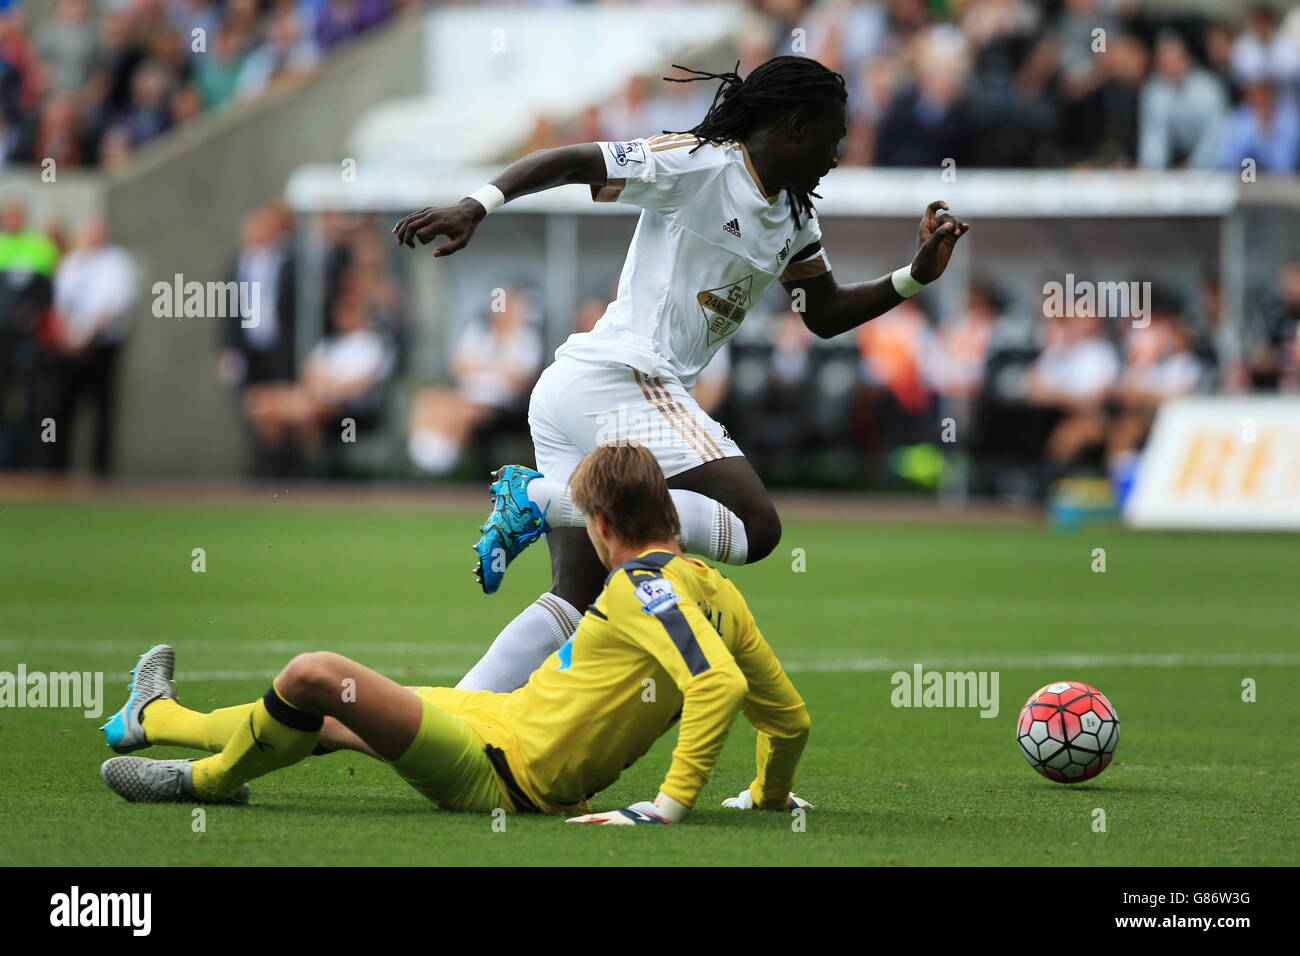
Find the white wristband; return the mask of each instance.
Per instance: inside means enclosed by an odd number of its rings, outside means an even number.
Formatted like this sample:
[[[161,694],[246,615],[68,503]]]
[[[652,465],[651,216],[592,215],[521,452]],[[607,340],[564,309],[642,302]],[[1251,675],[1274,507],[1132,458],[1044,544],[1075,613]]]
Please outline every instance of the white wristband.
[[[505,203],[505,197],[501,190],[493,184],[489,183],[481,187],[467,197],[480,203],[485,210],[485,214],[489,214]]]
[[[679,823],[685,820],[691,809],[661,791],[654,802],[655,809],[671,823]]]
[[[891,275],[892,284],[897,293],[904,298],[908,298],[915,294],[925,287],[925,283],[920,283],[911,276],[910,264],[894,271]]]

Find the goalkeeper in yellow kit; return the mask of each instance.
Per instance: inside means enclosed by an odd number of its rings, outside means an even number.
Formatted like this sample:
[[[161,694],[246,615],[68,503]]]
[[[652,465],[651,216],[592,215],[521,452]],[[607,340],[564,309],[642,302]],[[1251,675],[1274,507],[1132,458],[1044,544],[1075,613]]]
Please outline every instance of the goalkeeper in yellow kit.
[[[709,778],[738,712],[758,729],[756,777],[728,806],[781,810],[809,805],[789,792],[810,730],[805,705],[761,634],[738,588],[716,570],[681,555],[678,520],[661,468],[649,450],[636,445],[600,446],[584,459],[569,481],[597,553],[612,573],[574,635],[517,690],[509,694],[433,687],[407,688],[341,655],[321,651],[297,656],[282,670],[262,700],[205,714],[182,708],[171,689],[172,649],[162,644],[145,653],[135,670],[128,703],[103,727],[112,749],[121,754],[153,744],[188,746],[215,752],[202,760],[157,760],[120,755],[105,762],[100,774],[112,789],[128,800],[221,802],[246,799],[247,781],[327,749],[353,749],[384,759],[417,790],[448,810],[565,814],[582,823],[675,823],[685,819]],[[677,746],[657,799],[612,812],[591,813],[586,801],[610,785],[675,723],[679,723]]]

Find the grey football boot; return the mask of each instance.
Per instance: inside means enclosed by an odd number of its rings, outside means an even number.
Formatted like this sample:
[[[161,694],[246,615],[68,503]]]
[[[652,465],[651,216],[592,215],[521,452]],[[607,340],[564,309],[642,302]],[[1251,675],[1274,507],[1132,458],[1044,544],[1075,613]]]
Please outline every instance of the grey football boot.
[[[210,800],[194,793],[191,766],[195,758],[158,760],[138,757],[124,756],[111,758],[101,765],[101,777],[108,787],[129,802],[154,803],[246,803],[249,795],[249,785],[244,783],[234,796],[221,800]]]
[[[104,733],[108,745],[115,753],[125,754],[150,746],[140,720],[141,712],[147,704],[160,698],[175,698],[172,682],[174,671],[174,649],[168,644],[157,644],[142,655],[133,669],[127,702],[100,728]]]

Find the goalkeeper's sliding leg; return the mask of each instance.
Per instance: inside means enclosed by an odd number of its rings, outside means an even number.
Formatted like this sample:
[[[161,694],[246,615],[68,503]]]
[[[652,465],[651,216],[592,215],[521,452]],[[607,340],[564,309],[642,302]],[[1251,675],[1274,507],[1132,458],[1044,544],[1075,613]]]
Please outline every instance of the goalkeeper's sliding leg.
[[[146,802],[226,802],[239,799],[249,781],[302,760],[318,746],[326,719],[334,719],[340,728],[335,740],[345,746],[351,743],[389,763],[418,790],[448,809],[510,808],[476,733],[464,719],[448,714],[396,682],[344,656],[326,651],[299,655],[282,670],[263,697],[251,704],[199,716],[209,718],[207,732],[223,723],[230,732],[225,744],[212,756],[195,760],[149,760],[137,757],[114,757],[100,771],[106,783],[127,800]],[[165,728],[186,720],[174,698],[162,697],[141,707],[139,725],[159,727],[158,740],[151,732],[149,742],[176,742]]]

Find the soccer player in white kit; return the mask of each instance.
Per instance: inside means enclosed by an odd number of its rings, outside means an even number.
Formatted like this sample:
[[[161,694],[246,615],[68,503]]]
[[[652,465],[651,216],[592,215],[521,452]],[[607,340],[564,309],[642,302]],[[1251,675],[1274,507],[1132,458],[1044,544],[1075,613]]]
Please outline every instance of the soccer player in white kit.
[[[487,594],[495,591],[510,560],[544,534],[551,554],[553,586],[508,625],[458,687],[503,692],[524,685],[532,671],[569,639],[608,575],[586,535],[584,517],[567,492],[567,480],[579,461],[599,444],[632,440],[651,448],[663,468],[681,521],[683,550],[731,565],[758,561],[773,551],[781,536],[780,519],[760,478],[723,427],[703,412],[688,392],[700,373],[774,281],[781,282],[808,328],[823,339],[840,334],[884,313],[943,274],[956,241],[969,229],[938,200],[925,208],[911,264],[872,281],[841,286],[834,280],[811,199],[821,178],[835,166],[838,145],[848,130],[843,76],[806,57],[784,56],[767,61],[745,76],[699,72],[678,82],[717,78],[721,85],[703,121],[689,131],[621,142],[595,142],[533,152],[455,206],[425,209],[402,218],[392,231],[408,247],[446,236],[433,255],[446,256],[464,247],[483,218],[507,200],[564,184],[588,184],[594,200],[624,202],[642,209],[614,299],[592,331],[570,335],[533,389],[528,415],[538,470],[511,465],[500,470],[492,487],[495,505],[479,543],[477,574]]]

